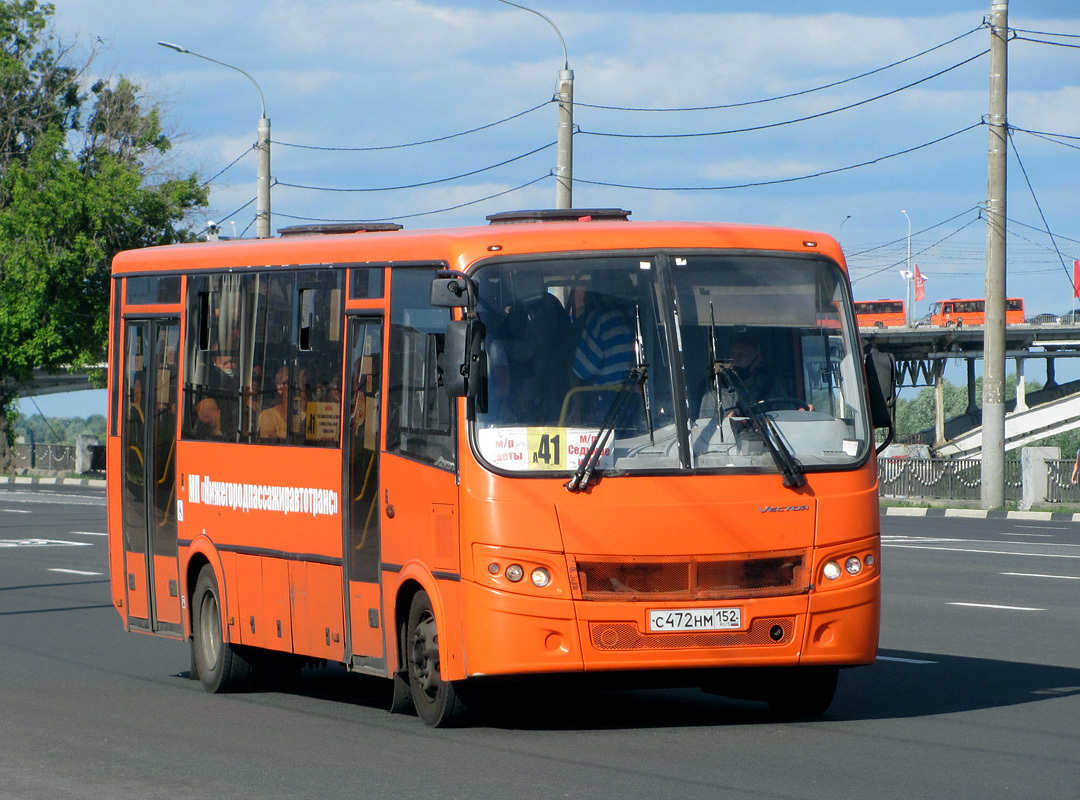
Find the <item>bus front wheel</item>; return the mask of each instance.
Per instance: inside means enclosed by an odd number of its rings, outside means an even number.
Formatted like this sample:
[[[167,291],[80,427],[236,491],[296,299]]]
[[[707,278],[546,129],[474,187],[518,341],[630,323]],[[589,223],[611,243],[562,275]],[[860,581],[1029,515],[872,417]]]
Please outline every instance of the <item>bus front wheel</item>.
[[[213,569],[208,564],[200,572],[192,600],[193,620],[193,662],[200,681],[206,690],[213,693],[245,691],[252,689],[256,679],[255,659],[247,654],[246,649],[225,642],[223,634],[221,596]]]
[[[466,710],[458,684],[441,679],[441,664],[438,627],[430,599],[426,592],[420,590],[412,599],[408,621],[405,646],[409,685],[415,710],[422,721],[431,727],[451,727],[461,723],[465,716]]]

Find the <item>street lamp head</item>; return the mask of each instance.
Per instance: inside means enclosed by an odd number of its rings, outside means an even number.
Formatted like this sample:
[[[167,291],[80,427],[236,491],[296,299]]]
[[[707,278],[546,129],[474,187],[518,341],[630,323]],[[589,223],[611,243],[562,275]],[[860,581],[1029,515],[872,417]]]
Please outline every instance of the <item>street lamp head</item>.
[[[179,45],[162,41],[157,42],[159,45],[176,51],[180,53],[190,53],[189,50]]]

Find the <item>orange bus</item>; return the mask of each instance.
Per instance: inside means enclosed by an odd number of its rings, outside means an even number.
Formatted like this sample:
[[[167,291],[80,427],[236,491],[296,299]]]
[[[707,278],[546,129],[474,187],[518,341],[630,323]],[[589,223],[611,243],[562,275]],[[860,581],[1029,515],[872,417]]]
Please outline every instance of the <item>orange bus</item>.
[[[980,326],[985,325],[985,299],[951,299],[936,302],[932,305],[928,316],[931,325],[942,327]],[[1005,324],[1022,324],[1025,320],[1025,316],[1023,300],[1019,298],[1006,299]]]
[[[496,213],[487,227],[409,232],[388,223],[294,227],[275,238],[165,246],[121,253],[113,260],[109,382],[108,511],[112,598],[127,630],[191,641],[193,673],[211,693],[256,689],[270,676],[296,676],[300,663],[327,662],[393,681],[392,710],[416,712],[429,726],[458,724],[500,678],[597,673],[756,697],[784,714],[815,715],[831,703],[839,668],[874,662],[879,630],[879,516],[873,428],[891,426],[892,366],[884,355],[863,359],[841,249],[829,236],[793,230],[701,223],[630,223],[624,210]],[[753,339],[759,360],[754,376],[725,356],[736,341]],[[778,391],[759,397],[756,376],[767,363]]]
[[[905,326],[907,322],[905,304],[904,300],[878,300],[874,301],[854,301],[857,323],[859,327],[892,327]]]

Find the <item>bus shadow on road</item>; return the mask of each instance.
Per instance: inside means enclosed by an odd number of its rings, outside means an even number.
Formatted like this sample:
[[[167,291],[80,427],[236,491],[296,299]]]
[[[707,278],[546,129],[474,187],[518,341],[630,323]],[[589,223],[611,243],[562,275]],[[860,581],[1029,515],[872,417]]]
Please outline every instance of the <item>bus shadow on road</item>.
[[[834,702],[824,715],[804,721],[821,724],[864,720],[913,718],[1010,706],[1080,694],[1080,669],[917,652],[882,650],[875,665],[842,671]],[[598,730],[749,725],[797,722],[775,716],[764,702],[734,699],[706,694],[693,687],[643,688],[605,687],[603,681],[529,679],[506,684],[481,704],[471,724],[478,727],[523,730]],[[339,664],[324,668],[304,670],[297,684],[284,690],[288,694],[380,711],[390,709],[390,681],[349,673]]]
[[[860,719],[910,718],[1018,705],[1080,694],[1080,669],[1056,666],[917,652],[882,650],[876,663],[871,667],[848,670],[842,673],[837,695],[828,713],[829,718]]]

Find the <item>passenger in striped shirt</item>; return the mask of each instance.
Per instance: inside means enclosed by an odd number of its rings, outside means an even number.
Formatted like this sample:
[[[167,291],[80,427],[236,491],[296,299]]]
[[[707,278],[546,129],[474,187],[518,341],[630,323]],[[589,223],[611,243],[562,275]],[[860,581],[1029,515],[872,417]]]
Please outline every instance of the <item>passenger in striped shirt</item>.
[[[580,335],[574,358],[573,373],[581,383],[594,385],[618,383],[625,379],[634,361],[634,334],[629,309],[611,306],[595,310],[587,317]]]

